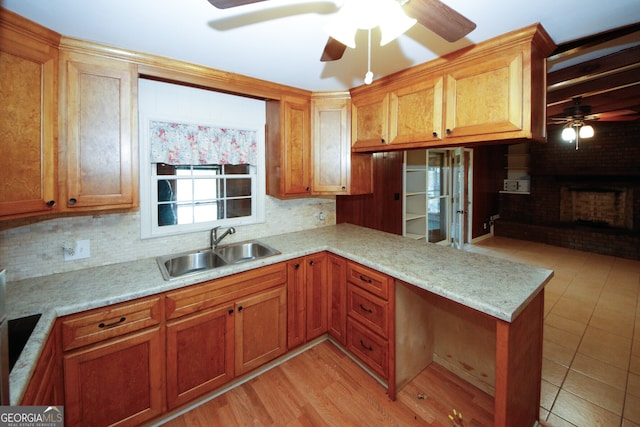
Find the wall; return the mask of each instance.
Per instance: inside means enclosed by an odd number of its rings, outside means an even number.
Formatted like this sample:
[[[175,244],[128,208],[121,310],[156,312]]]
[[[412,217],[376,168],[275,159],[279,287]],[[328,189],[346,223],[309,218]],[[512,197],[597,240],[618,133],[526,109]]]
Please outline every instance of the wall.
[[[551,128],[547,144],[531,144],[531,195],[516,195],[502,194],[500,198],[500,220],[496,221],[495,235],[535,241],[583,250],[635,259],[640,259],[640,121],[629,122],[596,122],[595,127],[596,135],[590,139],[581,141],[577,151],[575,145],[562,142],[559,137],[559,128]],[[603,183],[624,184],[632,189],[633,206],[632,219],[633,225],[630,230],[564,223],[560,221],[560,190],[563,185],[576,182],[602,185]]]
[[[381,153],[374,153],[373,157],[374,193],[365,195],[347,196],[336,196],[336,214],[338,223],[346,222],[386,232],[402,235],[402,193],[403,189],[402,176],[403,151],[393,151]]]
[[[177,252],[207,247],[209,243],[209,232],[200,232],[177,236],[148,239],[140,239],[140,219],[139,212],[123,214],[106,214],[90,216],[80,216],[54,219],[0,231],[0,265],[7,269],[8,280],[10,281],[91,267],[152,257]],[[282,201],[268,196],[266,202],[266,223],[249,226],[237,227],[237,233],[226,238],[225,242],[241,241],[266,236],[335,224],[335,202],[334,198],[320,199],[313,198]],[[91,257],[83,260],[63,261],[63,242],[89,238]],[[318,218],[319,211],[325,212],[325,219],[322,223]]]

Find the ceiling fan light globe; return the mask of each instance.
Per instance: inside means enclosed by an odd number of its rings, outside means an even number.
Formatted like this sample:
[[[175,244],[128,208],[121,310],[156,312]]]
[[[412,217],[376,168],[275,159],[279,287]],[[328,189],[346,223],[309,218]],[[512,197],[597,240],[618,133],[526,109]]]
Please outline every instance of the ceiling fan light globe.
[[[576,136],[576,130],[571,127],[565,127],[562,131],[561,137],[564,141],[568,141],[569,142],[575,140]]]
[[[388,8],[389,13],[384,21],[380,23],[381,37],[380,46],[383,46],[394,40],[412,27],[417,22],[416,19],[409,18],[403,11],[398,3],[393,2],[396,6]]]
[[[580,128],[579,133],[580,138],[590,138],[594,136],[594,130],[592,126],[590,125],[585,125]]]
[[[338,14],[324,29],[332,38],[345,45],[351,48],[355,48],[356,46],[355,38],[358,28],[354,26],[347,20],[341,19],[342,17]]]

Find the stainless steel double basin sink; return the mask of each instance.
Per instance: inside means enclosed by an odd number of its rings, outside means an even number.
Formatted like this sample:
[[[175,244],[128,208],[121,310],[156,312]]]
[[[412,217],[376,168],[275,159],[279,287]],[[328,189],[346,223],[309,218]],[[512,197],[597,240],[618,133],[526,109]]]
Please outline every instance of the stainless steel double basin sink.
[[[213,269],[221,267],[259,259],[279,254],[280,252],[258,241],[248,241],[218,247],[214,249],[206,249],[162,256],[156,258],[159,267],[163,277],[166,280],[174,279],[188,275],[200,273]]]

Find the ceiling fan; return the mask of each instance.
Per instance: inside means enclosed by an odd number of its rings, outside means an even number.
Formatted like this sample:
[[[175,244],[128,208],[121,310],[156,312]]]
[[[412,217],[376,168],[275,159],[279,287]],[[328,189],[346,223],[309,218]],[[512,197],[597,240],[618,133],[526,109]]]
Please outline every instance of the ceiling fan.
[[[640,113],[634,110],[628,109],[605,112],[595,113],[592,114],[592,107],[589,105],[581,105],[582,97],[574,97],[572,106],[568,107],[563,110],[563,116],[551,117],[548,118],[549,125],[562,124],[566,125],[578,122],[603,121],[630,121],[640,119]]]
[[[594,129],[589,123],[595,121],[624,121],[635,120],[639,118],[640,114],[633,110],[622,110],[592,114],[592,106],[581,104],[582,97],[573,97],[574,104],[564,109],[564,116],[558,117],[548,117],[548,124],[553,125],[561,124],[563,127],[561,138],[568,142],[576,141],[576,150],[578,149],[580,138],[590,138],[594,136]]]
[[[415,19],[418,23],[432,31],[444,39],[449,42],[454,42],[462,38],[475,29],[476,24],[471,21],[439,0],[398,0],[398,3],[409,17]],[[342,58],[347,46],[333,37],[329,37],[320,60],[324,62],[330,61],[334,61]],[[207,0],[215,7],[221,9],[226,9],[261,2],[267,0]]]

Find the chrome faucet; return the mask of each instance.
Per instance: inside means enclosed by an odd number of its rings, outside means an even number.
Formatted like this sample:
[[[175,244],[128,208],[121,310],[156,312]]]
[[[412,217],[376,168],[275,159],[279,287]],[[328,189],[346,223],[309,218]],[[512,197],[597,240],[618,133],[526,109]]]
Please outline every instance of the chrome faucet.
[[[213,251],[217,246],[226,236],[230,234],[234,234],[236,231],[234,227],[229,227],[219,238],[218,235],[218,231],[220,228],[220,226],[216,226],[218,227],[214,227],[210,232],[210,236],[211,248]]]

